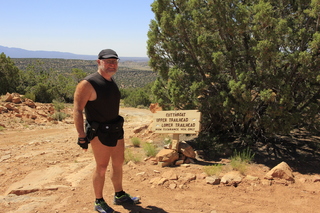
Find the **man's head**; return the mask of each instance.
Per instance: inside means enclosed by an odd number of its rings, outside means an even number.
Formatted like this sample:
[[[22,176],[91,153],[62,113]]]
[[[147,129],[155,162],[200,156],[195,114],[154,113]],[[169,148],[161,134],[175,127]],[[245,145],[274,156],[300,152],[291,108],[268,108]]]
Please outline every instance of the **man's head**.
[[[105,59],[112,58],[119,59],[117,54],[114,50],[110,49],[104,49],[103,51],[102,49],[98,55],[98,59]]]
[[[105,49],[101,51],[100,52],[98,55],[98,61],[97,59],[98,65],[98,69],[100,74],[106,74],[110,76],[114,75],[117,72],[118,68],[118,64],[119,58],[117,54],[114,50],[110,49]]]

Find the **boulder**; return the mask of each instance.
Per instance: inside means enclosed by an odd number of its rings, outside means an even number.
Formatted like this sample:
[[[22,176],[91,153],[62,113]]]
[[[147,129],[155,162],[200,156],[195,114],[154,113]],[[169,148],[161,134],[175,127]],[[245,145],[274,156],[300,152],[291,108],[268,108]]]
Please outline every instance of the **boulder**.
[[[162,111],[162,107],[160,107],[158,103],[151,103],[149,108],[152,113],[154,113],[158,111]]]
[[[195,159],[196,158],[196,154],[194,150],[189,144],[184,141],[181,141],[179,144],[179,152],[186,156],[187,157]]]
[[[269,180],[278,179],[283,179],[289,181],[294,181],[294,176],[292,172],[292,170],[287,163],[283,162],[282,162],[276,166],[269,171],[264,177],[264,178]]]
[[[37,107],[36,106],[34,102],[30,99],[26,98],[25,100],[25,104],[30,107],[33,108]]]
[[[21,103],[21,98],[19,97],[13,97],[12,100],[12,102],[16,104]]]
[[[160,162],[165,162],[167,166],[168,165],[174,162],[179,159],[179,155],[177,151],[169,149],[162,149],[156,156],[157,161]]]
[[[5,107],[9,110],[14,110],[15,109],[15,105],[12,103],[9,103],[5,104]]]
[[[219,185],[221,180],[221,179],[216,176],[209,176],[207,177],[206,178],[206,183],[208,184],[215,185]]]
[[[5,102],[12,102],[12,100],[13,96],[9,93],[7,93],[5,98]]]
[[[226,185],[230,185],[237,186],[240,182],[241,184],[242,178],[242,177],[239,171],[231,171],[224,175],[221,179],[221,183],[222,183]]]

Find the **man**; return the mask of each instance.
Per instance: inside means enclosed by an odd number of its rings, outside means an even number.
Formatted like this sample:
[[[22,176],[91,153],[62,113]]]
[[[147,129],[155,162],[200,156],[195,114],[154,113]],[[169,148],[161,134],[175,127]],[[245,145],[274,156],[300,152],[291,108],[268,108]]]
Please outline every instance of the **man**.
[[[74,121],[78,135],[78,145],[86,151],[90,142],[96,162],[96,167],[93,176],[93,187],[96,198],[95,205],[95,210],[102,213],[110,213],[115,211],[109,207],[103,198],[103,191],[105,179],[105,175],[110,158],[112,165],[111,180],[115,191],[114,200],[114,204],[119,205],[127,203],[139,203],[139,198],[131,196],[123,191],[122,182],[123,173],[122,166],[124,162],[124,154],[123,123],[123,119],[119,114],[120,92],[112,77],[118,71],[118,55],[114,50],[108,49],[104,49],[99,53],[97,62],[98,64],[98,71],[88,76],[78,84],[74,96]],[[83,111],[84,109],[86,118],[84,123]]]

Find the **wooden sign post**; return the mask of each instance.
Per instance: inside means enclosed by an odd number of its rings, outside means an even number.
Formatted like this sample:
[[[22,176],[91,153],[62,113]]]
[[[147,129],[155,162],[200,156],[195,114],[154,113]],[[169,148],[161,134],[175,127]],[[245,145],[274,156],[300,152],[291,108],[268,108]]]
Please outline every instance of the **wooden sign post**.
[[[173,134],[172,149],[178,150],[179,138],[179,134],[195,134],[199,132],[200,128],[200,123],[201,113],[196,110],[179,110],[177,111],[158,111],[154,113],[153,120],[153,126],[152,130],[156,133],[164,133]]]

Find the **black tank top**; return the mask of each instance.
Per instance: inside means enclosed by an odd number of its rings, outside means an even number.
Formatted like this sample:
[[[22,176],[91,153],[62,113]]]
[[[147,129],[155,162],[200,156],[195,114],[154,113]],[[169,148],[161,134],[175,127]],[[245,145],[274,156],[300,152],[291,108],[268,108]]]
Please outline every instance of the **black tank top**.
[[[109,81],[102,77],[98,72],[94,72],[96,73],[91,74],[84,78],[86,80],[92,85],[96,92],[97,96],[96,100],[92,101],[88,101],[85,107],[85,111],[86,119],[90,122],[94,121],[102,123],[111,121],[117,118],[119,114],[119,110],[120,98],[121,97],[119,89],[117,85],[113,80]]]

